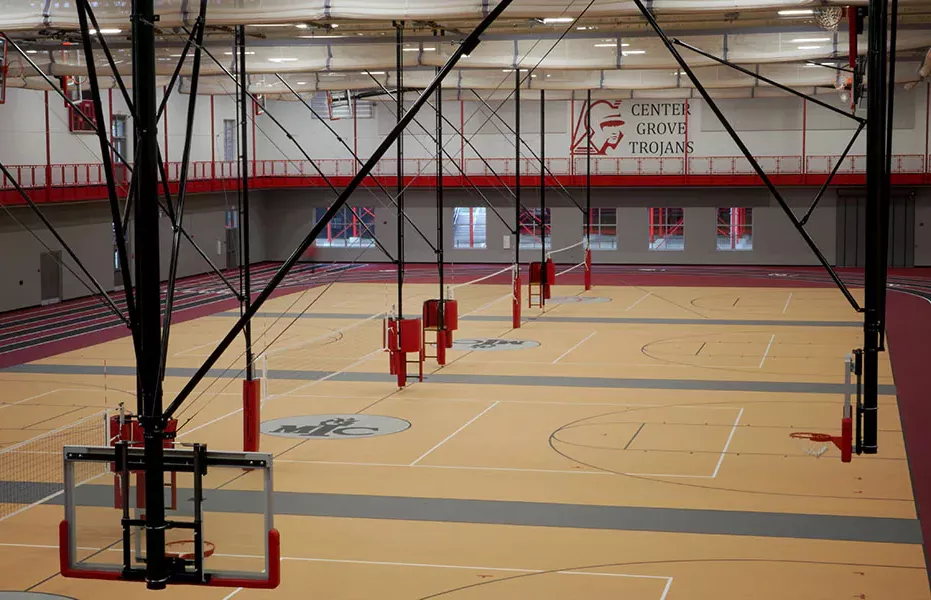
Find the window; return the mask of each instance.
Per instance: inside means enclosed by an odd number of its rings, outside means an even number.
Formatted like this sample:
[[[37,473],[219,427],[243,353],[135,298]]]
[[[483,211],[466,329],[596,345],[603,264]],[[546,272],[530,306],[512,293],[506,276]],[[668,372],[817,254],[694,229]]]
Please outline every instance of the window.
[[[223,119],[224,139],[224,161],[229,162],[237,160],[236,151],[237,144],[236,131],[236,121],[232,119]]]
[[[372,236],[375,226],[375,218],[374,207],[354,207],[354,209],[344,205],[334,216],[317,238],[314,244],[318,247],[329,247],[358,248],[375,246]],[[327,208],[316,208],[315,217],[318,222],[326,212]]]
[[[590,248],[593,250],[615,250],[617,247],[617,208],[591,208],[589,216],[589,225],[590,231],[584,231],[587,236],[590,232]]]
[[[659,251],[683,251],[685,247],[684,224],[684,211],[680,208],[649,208],[649,244],[650,250]]]
[[[546,209],[541,220],[541,209],[537,208],[530,209],[522,209],[520,215],[520,226],[519,245],[520,249],[539,249],[544,246],[547,249],[551,248],[551,230],[550,209]],[[541,247],[541,236],[543,244]]]
[[[118,166],[121,164],[117,154],[128,159],[127,148],[127,115],[113,115],[111,119],[111,138],[113,149],[112,163]],[[118,174],[122,172],[122,169],[117,169]]]
[[[753,249],[752,225],[752,208],[718,208],[717,213],[716,233],[717,245],[717,251],[749,251]]]
[[[486,207],[454,207],[453,212],[453,248],[476,249],[482,249],[487,248],[486,233]]]

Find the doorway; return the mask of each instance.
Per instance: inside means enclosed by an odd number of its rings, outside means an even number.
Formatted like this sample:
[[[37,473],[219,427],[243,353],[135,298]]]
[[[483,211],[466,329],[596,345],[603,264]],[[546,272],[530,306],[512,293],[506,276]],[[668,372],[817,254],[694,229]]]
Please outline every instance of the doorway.
[[[40,282],[41,304],[44,305],[53,304],[61,301],[62,297],[62,278],[61,255],[60,251],[40,253]]]

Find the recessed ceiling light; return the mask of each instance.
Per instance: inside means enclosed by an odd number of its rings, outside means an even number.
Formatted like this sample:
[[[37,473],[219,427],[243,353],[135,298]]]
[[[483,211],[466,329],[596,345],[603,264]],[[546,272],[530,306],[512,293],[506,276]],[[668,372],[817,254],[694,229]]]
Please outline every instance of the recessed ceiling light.
[[[639,55],[644,54],[647,52],[643,50],[630,50],[628,51],[622,51],[622,55],[626,56],[629,55]]]
[[[784,10],[780,10],[776,13],[781,16],[806,16],[811,15],[814,13],[813,9],[788,9]]]
[[[303,23],[300,23],[294,26],[297,28],[300,29],[307,29],[308,27],[308,25]]]
[[[618,45],[615,41],[614,43],[603,43],[595,44],[594,47],[610,47],[614,48],[618,47]],[[627,43],[621,43],[620,46],[623,47],[627,47],[630,45]]]
[[[339,28],[339,24],[334,23],[329,26],[334,29]]]
[[[807,45],[805,46],[798,46],[799,51],[800,50],[816,50],[821,48],[821,46],[815,45]]]
[[[299,81],[298,80],[297,85],[305,85],[308,83],[303,81]]]
[[[341,38],[346,36],[336,35],[304,35],[296,37],[303,39],[324,39]]]
[[[270,62],[277,63],[290,62],[294,62],[298,60],[297,58],[292,58],[288,57],[290,58],[269,58],[268,61]]]
[[[26,53],[29,54],[35,54],[39,51],[35,50],[26,50]]]
[[[826,42],[830,41],[830,38],[825,37],[823,38],[799,38],[791,40],[792,43],[811,43]]]
[[[104,35],[110,35],[122,33],[122,29],[107,29],[105,28],[100,30],[100,33]],[[89,32],[90,35],[94,35],[98,32],[94,29],[90,29]]]
[[[251,27],[262,28],[288,27],[292,25],[288,24],[282,24],[278,23],[280,24],[254,24],[250,25]]]
[[[234,55],[234,52],[230,51],[226,51],[228,52],[224,52],[225,55],[230,56]],[[256,53],[253,51],[246,51],[245,54],[248,55],[253,55]],[[240,53],[236,52],[235,54],[237,55]],[[181,55],[176,55],[179,56]]]
[[[364,72],[364,71],[359,74],[366,75],[385,75],[385,72],[381,71],[374,71]]]
[[[542,20],[544,24],[553,24],[570,23],[575,21],[575,17],[553,17],[549,18],[545,18]]]

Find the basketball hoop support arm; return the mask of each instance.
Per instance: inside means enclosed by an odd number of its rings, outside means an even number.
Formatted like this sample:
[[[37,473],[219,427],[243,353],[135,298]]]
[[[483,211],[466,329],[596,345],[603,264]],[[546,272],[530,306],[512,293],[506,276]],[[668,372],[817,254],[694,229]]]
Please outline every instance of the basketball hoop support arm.
[[[234,341],[244,326],[260,309],[298,261],[301,256],[338,211],[343,207],[354,192],[371,172],[375,165],[387,152],[408,125],[464,54],[474,51],[480,41],[481,36],[514,0],[501,0],[458,47],[454,51],[440,71],[364,164],[342,192],[304,239],[272,277],[266,286],[214,350],[204,363],[182,389],[165,411],[164,418],[170,418]]]
[[[647,9],[642,0],[633,0],[638,9],[682,70],[688,77],[711,110],[725,129],[730,137],[783,210],[795,228],[852,307],[858,312],[864,311],[847,287],[834,270],[815,242],[800,223],[779,191],[708,92],[694,72],[678,51],[672,40],[668,37],[651,12]]]

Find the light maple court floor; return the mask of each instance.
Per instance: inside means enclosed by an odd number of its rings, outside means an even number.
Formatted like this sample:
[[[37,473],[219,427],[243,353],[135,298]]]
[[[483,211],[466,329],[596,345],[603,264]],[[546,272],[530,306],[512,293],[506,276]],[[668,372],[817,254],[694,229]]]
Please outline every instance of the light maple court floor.
[[[789,437],[793,431],[839,432],[843,397],[843,360],[862,336],[860,320],[834,288],[596,287],[557,286],[546,311],[525,308],[523,328],[511,330],[509,285],[480,285],[456,290],[462,318],[446,368],[427,360],[427,378],[398,391],[383,352],[381,312],[396,302],[394,289],[378,283],[341,283],[271,300],[253,326],[259,349],[275,341],[258,363],[268,379],[262,421],[314,415],[380,415],[411,424],[391,435],[313,440],[263,434],[261,450],[274,453],[275,524],[282,534],[282,585],[275,592],[178,586],[170,592],[174,598],[483,599],[545,598],[675,600],[698,599],[931,599],[888,358],[881,363],[880,454],[841,464],[837,448],[814,448]],[[130,340],[120,339],[3,371],[0,442],[7,446],[135,400]],[[70,580],[58,576],[57,525],[63,514],[58,497],[0,522],[0,589],[53,593],[80,599],[144,597],[141,584]],[[182,442],[205,442],[210,449],[241,449],[241,343],[227,352],[179,415]],[[262,539],[244,500],[254,485],[247,477],[209,482],[207,495],[243,511],[207,512],[206,537],[218,547],[211,561],[258,552]],[[178,324],[172,334],[165,396],[170,400],[238,316],[238,310]],[[79,546],[88,553],[119,538],[118,511],[88,506]],[[418,315],[422,301],[436,293],[435,285],[407,285],[405,309]],[[22,477],[45,478],[40,457]],[[528,343],[480,343],[495,338]]]

